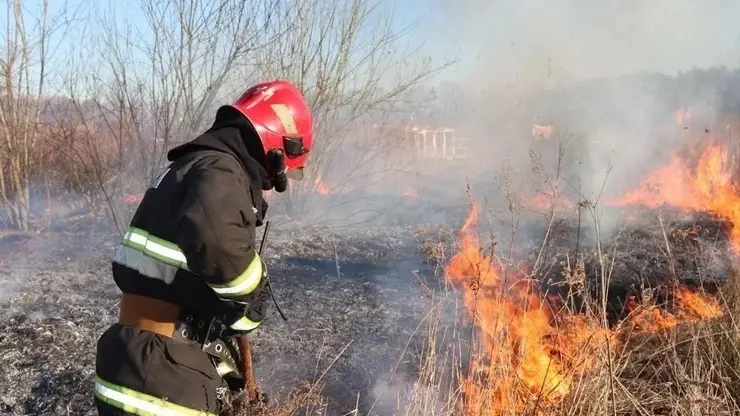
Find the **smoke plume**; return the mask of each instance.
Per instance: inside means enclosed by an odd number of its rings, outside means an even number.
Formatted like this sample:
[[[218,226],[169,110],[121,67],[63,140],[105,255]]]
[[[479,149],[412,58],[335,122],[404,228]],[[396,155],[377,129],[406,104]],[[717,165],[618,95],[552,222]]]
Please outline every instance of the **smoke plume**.
[[[444,74],[438,86],[438,114],[441,119],[463,125],[470,133],[472,161],[467,166],[481,166],[480,172],[471,176],[492,178],[492,171],[510,159],[520,181],[525,182],[532,148],[545,154],[544,168],[554,171],[556,144],[547,150],[531,136],[533,125],[555,127],[550,141],[566,144],[562,183],[572,198],[596,200],[601,193],[618,193],[636,185],[645,174],[668,160],[670,152],[725,127],[724,117],[731,111],[728,91],[738,74],[726,69],[740,65],[740,32],[729,20],[740,11],[740,4],[731,2],[604,1],[585,3],[572,0],[516,2],[464,0],[455,2],[437,1],[438,13],[445,17],[420,24],[432,54],[457,59],[453,70]],[[500,192],[484,185],[488,198],[495,199]],[[685,111],[687,116],[678,118],[678,111]],[[454,30],[439,30],[439,24]]]

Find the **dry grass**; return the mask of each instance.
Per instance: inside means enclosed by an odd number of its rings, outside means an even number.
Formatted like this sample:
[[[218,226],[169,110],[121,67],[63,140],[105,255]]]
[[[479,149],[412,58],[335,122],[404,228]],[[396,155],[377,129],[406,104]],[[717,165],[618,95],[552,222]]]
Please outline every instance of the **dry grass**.
[[[582,373],[577,371],[576,381],[570,394],[561,402],[553,406],[536,406],[531,403],[526,412],[516,411],[494,413],[501,416],[523,414],[584,416],[589,415],[731,415],[739,413],[740,353],[738,346],[738,332],[735,322],[739,315],[729,312],[725,317],[709,322],[701,322],[681,325],[661,333],[623,333],[626,340],[613,356],[610,366],[603,343],[592,352],[599,358],[596,366]],[[427,343],[411,360],[418,364],[418,375],[415,381],[394,393],[398,399],[395,415],[414,416],[430,415],[449,416],[465,414],[481,416],[485,413],[468,413],[463,411],[465,396],[460,390],[461,378],[466,374],[467,332],[465,327],[449,324],[441,300],[427,317],[422,329],[428,334]],[[262,414],[291,415],[321,415],[325,409],[318,394],[310,398],[303,391],[296,390],[286,399]],[[724,288],[725,298],[740,294]],[[737,301],[728,302],[728,309],[738,310]],[[367,415],[382,415],[387,413],[370,410]],[[349,415],[360,415],[358,408],[345,413]],[[740,280],[735,273],[731,283],[737,285]],[[503,374],[513,372],[506,368],[498,370]],[[615,386],[613,394],[609,382]],[[496,388],[488,385],[489,392]]]
[[[740,317],[740,275],[732,258],[722,273],[723,280],[717,294],[725,311],[723,318],[684,323],[660,332],[644,333],[624,323],[619,329],[605,307],[609,296],[600,290],[622,281],[621,276],[640,273],[650,275],[670,274],[695,279],[711,273],[705,256],[717,258],[726,239],[715,239],[727,229],[703,218],[702,228],[708,235],[687,235],[683,222],[660,216],[648,226],[619,232],[619,246],[601,235],[597,221],[590,228],[589,238],[596,238],[599,244],[586,245],[586,233],[581,233],[577,250],[571,250],[572,242],[562,228],[561,217],[553,210],[544,215],[543,242],[524,259],[537,267],[526,274],[537,282],[558,274],[565,290],[559,293],[566,302],[554,314],[557,321],[547,339],[570,338],[573,334],[567,317],[575,317],[591,324],[590,328],[602,328],[609,323],[609,346],[601,332],[580,334],[589,342],[568,350],[574,354],[566,359],[573,382],[566,396],[551,402],[517,382],[513,365],[521,352],[513,352],[480,387],[480,394],[491,395],[507,383],[513,386],[508,395],[522,399],[522,408],[493,412],[463,412],[471,391],[462,388],[470,375],[471,353],[481,353],[475,349],[479,334],[474,331],[459,292],[465,288],[451,284],[443,277],[449,258],[457,252],[457,229],[412,229],[434,276],[418,276],[420,297],[430,298],[432,306],[423,318],[401,354],[395,358],[387,381],[360,405],[360,396],[354,409],[346,409],[346,415],[448,416],[466,414],[471,416],[556,415],[580,416],[591,415],[740,415],[740,357],[738,321]],[[59,345],[83,345],[74,361],[93,362],[94,340],[110,318],[96,320],[97,327],[89,327],[89,315],[98,317],[115,310],[116,292],[107,288],[95,314],[76,306],[67,314],[54,313],[52,318],[6,323],[6,334],[32,334],[42,340],[54,330]],[[345,353],[344,341],[339,341],[338,353],[318,357],[312,381],[293,385],[273,395],[267,404],[252,408],[249,415],[334,415],[323,391],[325,376]],[[517,193],[510,189],[502,193],[510,196],[505,214],[509,235],[489,235],[490,244],[480,250],[501,267],[516,270],[522,250],[514,251],[521,214],[512,198]],[[25,405],[26,414],[50,414],[52,395],[62,396],[77,388],[73,403],[81,407],[88,398],[79,387],[90,376],[88,372],[69,372],[68,386],[58,383],[47,386],[50,404]],[[63,283],[76,295],[79,301],[61,294],[46,300],[51,312],[73,305],[88,305],[91,291],[86,282],[98,279],[102,271]],[[73,366],[68,354],[61,347],[50,352],[40,349],[31,356],[22,344],[2,355],[7,361],[25,351],[28,361],[60,357],[53,362]],[[302,257],[311,258],[331,244],[330,239],[318,238],[314,248],[304,240],[293,241]],[[361,244],[356,245],[363,255],[378,250],[370,246],[372,238],[360,235]],[[494,350],[509,348],[508,331],[503,331]],[[583,204],[584,223],[595,214],[595,204]],[[29,296],[28,304],[36,302],[30,291],[12,301],[29,311],[22,299]],[[8,373],[6,385],[11,385],[25,367],[13,366],[15,373]],[[20,344],[20,337],[0,337],[0,345]],[[26,280],[49,278],[30,272]],[[75,414],[57,406],[54,414]],[[381,403],[380,396],[394,402],[392,407]],[[503,178],[503,187],[511,186],[511,178]],[[579,365],[587,357],[593,365]],[[412,378],[407,377],[409,367],[415,370]],[[60,342],[64,335],[75,342]],[[489,217],[488,226],[499,225]],[[87,322],[88,326],[72,325],[76,322]]]
[[[697,218],[707,236],[689,232],[681,220],[668,221],[660,211],[654,225],[619,232],[620,244],[607,240],[602,234],[596,202],[583,201],[580,205],[584,223],[591,220],[590,235],[594,242],[589,246],[578,240],[575,251],[554,252],[551,244],[566,241],[557,231],[560,219],[556,212],[558,186],[552,185],[552,210],[545,215],[544,240],[531,257],[534,267],[529,276],[541,279],[557,272],[567,290],[560,293],[562,309],[556,310],[551,338],[574,337],[564,318],[574,317],[588,323],[593,333],[579,335],[589,341],[572,348],[568,373],[573,378],[568,393],[558,400],[545,400],[546,393],[534,394],[515,378],[518,370],[504,361],[491,372],[495,376],[479,379],[478,389],[464,388],[471,378],[471,354],[476,354],[476,333],[465,319],[471,315],[459,301],[461,295],[453,287],[445,284],[434,290],[423,284],[421,295],[435,298],[434,306],[417,329],[427,335],[423,348],[405,352],[398,362],[412,362],[417,368],[416,378],[407,384],[396,388],[396,409],[370,410],[365,414],[411,416],[431,415],[510,416],[518,415],[545,416],[627,415],[714,416],[740,414],[740,277],[735,256],[727,255],[726,238],[727,225],[718,220],[715,224],[700,212]],[[660,275],[663,283],[669,281],[706,279],[713,269],[708,257],[715,259],[723,257],[722,276],[712,285],[725,313],[722,317],[704,320],[692,320],[680,314],[675,315],[680,324],[657,331],[646,332],[634,324],[632,316],[616,318],[607,307],[612,300],[610,289],[625,284],[624,275],[629,275],[631,284],[640,281],[639,294],[645,297],[643,307],[651,309],[658,300],[647,296],[655,283],[650,277]],[[445,265],[458,248],[450,244],[450,234],[444,230],[415,230],[422,252],[435,267],[438,279],[443,280]],[[499,401],[517,397],[523,405],[518,408],[481,408],[466,411],[472,393],[491,397],[501,394],[503,383],[510,387]],[[480,249],[503,268],[516,268],[514,249],[501,249],[495,237],[490,246]],[[507,248],[516,244],[520,214],[512,197],[516,192],[505,188],[503,194],[509,196],[507,224],[511,227]],[[305,414],[297,406],[289,405],[278,414]],[[502,337],[493,349],[507,348],[511,341]],[[505,174],[502,187],[510,187],[512,182]],[[360,414],[357,408],[346,414]],[[514,351],[512,362],[520,356]],[[553,269],[552,260],[561,266]],[[578,365],[588,359],[590,365]],[[546,183],[557,184],[557,178]]]
[[[608,354],[605,342],[597,342],[589,354],[593,354],[597,364],[583,372],[573,368],[575,382],[569,394],[560,402],[550,407],[532,401],[523,409],[494,413],[502,415],[515,415],[520,414],[585,416],[590,415],[731,415],[740,413],[740,353],[737,320],[740,316],[740,274],[734,268],[718,294],[726,310],[725,316],[715,320],[685,323],[657,333],[645,333],[625,327],[618,332],[611,332],[622,342]],[[466,373],[466,350],[471,341],[465,337],[467,328],[450,324],[440,311],[435,311],[426,325],[428,336],[427,348],[419,361],[419,377],[407,392],[406,401],[400,404],[395,414],[408,416],[425,415],[449,416],[463,414],[478,416],[492,413],[463,411],[465,397],[459,388]],[[585,314],[597,323],[600,319],[598,308],[593,308]],[[491,385],[483,387],[483,394],[491,394],[499,389],[494,379]],[[584,310],[573,311],[567,309],[560,313],[584,316]],[[498,368],[501,374],[516,373],[512,368]],[[429,252],[439,253],[444,251],[437,248]]]

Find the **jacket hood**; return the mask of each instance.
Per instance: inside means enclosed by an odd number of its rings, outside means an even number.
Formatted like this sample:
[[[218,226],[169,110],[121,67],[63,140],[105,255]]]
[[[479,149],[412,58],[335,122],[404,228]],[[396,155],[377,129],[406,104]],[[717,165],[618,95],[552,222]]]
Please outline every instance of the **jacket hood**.
[[[265,169],[266,161],[265,155],[258,135],[249,121],[237,111],[228,106],[223,106],[217,111],[216,118],[211,128],[193,140],[170,150],[167,155],[169,161],[174,161],[185,155],[202,150],[214,150],[230,154],[238,159],[252,182],[258,181],[262,190],[268,190],[272,188],[272,184]]]

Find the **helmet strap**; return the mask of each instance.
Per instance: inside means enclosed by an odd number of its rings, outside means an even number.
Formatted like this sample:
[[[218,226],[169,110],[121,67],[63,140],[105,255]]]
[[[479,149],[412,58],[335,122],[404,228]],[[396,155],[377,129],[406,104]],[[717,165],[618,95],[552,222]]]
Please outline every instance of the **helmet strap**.
[[[272,149],[267,152],[267,162],[268,174],[275,190],[280,193],[287,191],[288,178],[285,172],[285,160],[284,162],[285,154],[281,149]]]

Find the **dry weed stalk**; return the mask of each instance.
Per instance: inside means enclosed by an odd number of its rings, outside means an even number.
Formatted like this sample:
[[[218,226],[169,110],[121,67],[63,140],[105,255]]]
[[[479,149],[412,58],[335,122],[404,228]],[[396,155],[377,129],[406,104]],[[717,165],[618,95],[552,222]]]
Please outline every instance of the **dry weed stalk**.
[[[564,400],[555,406],[545,406],[537,400],[528,404],[526,409],[499,411],[494,414],[566,415],[581,416],[599,414],[624,415],[728,415],[737,413],[740,382],[740,350],[737,346],[740,339],[735,317],[740,315],[740,280],[735,269],[731,269],[730,278],[719,295],[728,313],[722,318],[707,322],[687,321],[665,331],[647,333],[638,331],[629,325],[610,328],[606,306],[619,251],[620,229],[611,245],[604,248],[599,203],[604,186],[591,202],[584,197],[578,207],[590,217],[595,234],[598,296],[590,300],[583,254],[576,252],[573,258],[566,255],[562,275],[567,290],[562,315],[576,314],[602,323],[604,340],[589,344],[588,356],[596,362],[589,370],[575,373],[572,389]],[[428,414],[464,414],[468,415],[491,414],[491,408],[480,408],[473,412],[465,412],[465,395],[457,388],[445,397],[443,412],[428,411]],[[480,395],[500,394],[497,385],[511,370],[497,366],[480,378]],[[672,247],[681,231],[667,231],[663,216],[658,215],[664,242],[663,255],[668,259],[675,278],[676,262]],[[518,219],[511,191],[512,181],[510,175],[503,178],[504,194],[508,195],[508,207],[512,236],[516,233]],[[543,244],[538,251],[535,264],[545,268],[547,263],[542,261],[556,216],[553,204],[546,218],[548,222]],[[656,297],[652,288],[643,288],[641,303],[643,308],[653,307]],[[471,367],[460,366],[452,369],[459,385],[463,385]],[[506,268],[513,258],[509,250],[508,262],[497,257],[493,248],[490,255]],[[585,304],[575,308],[575,299],[585,299]],[[427,360],[422,374],[432,374]],[[414,398],[423,403],[425,396],[415,393]],[[506,345],[506,339],[496,341],[498,348]],[[555,337],[568,326],[557,326]],[[428,250],[429,254],[443,252],[436,249]],[[481,283],[472,281],[473,288]],[[551,199],[558,199],[554,192]]]

